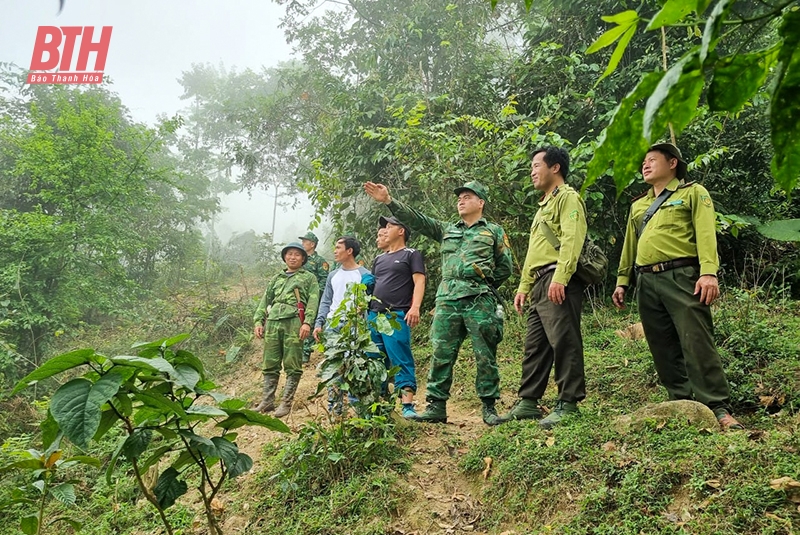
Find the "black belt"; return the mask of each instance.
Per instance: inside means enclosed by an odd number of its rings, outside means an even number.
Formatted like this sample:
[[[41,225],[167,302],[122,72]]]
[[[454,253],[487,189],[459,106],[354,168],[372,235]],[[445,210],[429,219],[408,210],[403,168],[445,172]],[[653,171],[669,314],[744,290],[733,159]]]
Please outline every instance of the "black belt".
[[[554,271],[557,267],[557,263],[553,263],[542,267],[534,271],[535,280],[539,279],[543,276],[551,271]]]
[[[695,257],[688,258],[681,258],[644,266],[635,266],[636,273],[659,273],[686,266],[695,266],[699,267],[699,260]]]

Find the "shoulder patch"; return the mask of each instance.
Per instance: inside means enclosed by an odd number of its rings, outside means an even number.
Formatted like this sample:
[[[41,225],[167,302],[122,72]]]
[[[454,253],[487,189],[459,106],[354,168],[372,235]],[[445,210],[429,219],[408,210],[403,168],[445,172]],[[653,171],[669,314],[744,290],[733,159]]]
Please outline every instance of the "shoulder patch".
[[[329,264],[325,261],[323,261],[321,265],[325,270],[329,270]]]
[[[578,219],[579,217],[579,211],[576,209],[575,209],[570,212],[568,217],[572,220],[574,221]]]
[[[507,249],[511,249],[511,245],[507,234],[504,233],[503,236],[503,243]]]
[[[712,202],[710,196],[704,194],[700,196],[700,199],[703,205],[707,207],[711,207],[712,206]]]

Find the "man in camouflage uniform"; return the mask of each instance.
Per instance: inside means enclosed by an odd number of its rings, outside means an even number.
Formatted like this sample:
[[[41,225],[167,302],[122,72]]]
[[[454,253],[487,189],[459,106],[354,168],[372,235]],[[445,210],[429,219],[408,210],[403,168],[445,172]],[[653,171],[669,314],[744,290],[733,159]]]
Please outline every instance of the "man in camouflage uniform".
[[[730,389],[713,338],[713,323],[710,306],[719,295],[717,272],[719,265],[717,252],[715,211],[708,190],[696,183],[682,183],[687,173],[687,165],[677,147],[669,142],[650,146],[642,165],[643,179],[653,187],[631,204],[613,301],[617,308],[623,309],[625,294],[636,272],[637,303],[644,331],[660,381],[666,387],[670,400],[695,398],[713,411],[723,429],[742,429],[742,425],[729,414]]]
[[[587,227],[585,208],[579,193],[565,182],[569,169],[569,155],[565,149],[550,146],[537,149],[532,155],[531,176],[534,188],[544,193],[532,224],[527,255],[514,302],[516,311],[521,315],[528,300],[527,329],[518,402],[503,420],[539,419],[542,415],[538,405],[548,385],[551,368],[555,365],[555,378],[558,389],[558,398],[553,412],[538,423],[547,430],[561,421],[566,415],[578,412],[577,403],[585,398],[584,358],[581,333],[581,315],[584,287],[574,276],[578,265],[578,259],[586,237]],[[548,237],[555,236],[558,244],[558,250]]]
[[[482,414],[484,422],[489,425],[496,425],[502,422],[495,409],[495,402],[499,397],[499,373],[496,361],[496,349],[503,336],[502,309],[499,305],[497,289],[512,273],[512,258],[508,240],[502,227],[483,219],[483,210],[488,197],[485,187],[478,182],[471,181],[453,191],[458,196],[457,207],[461,220],[455,224],[433,219],[392,198],[385,186],[369,182],[365,183],[365,191],[376,201],[384,203],[399,220],[411,228],[441,243],[442,263],[442,280],[436,295],[436,306],[431,332],[433,355],[426,388],[427,409],[414,419],[425,422],[447,422],[446,402],[450,394],[454,366],[462,341],[469,335],[472,342],[477,366],[476,389],[483,403]]]
[[[319,295],[321,296],[324,291],[326,281],[330,266],[326,260],[320,255],[316,251],[318,243],[318,238],[314,233],[309,231],[304,236],[298,237],[301,241],[302,245],[308,256],[308,259],[304,269],[315,276],[319,284]],[[309,337],[304,340],[302,363],[308,363],[313,350],[314,342],[313,337]]]
[[[308,257],[300,242],[293,242],[286,245],[280,253],[287,267],[270,280],[254,315],[254,335],[258,338],[264,338],[263,370],[264,378],[264,388],[262,400],[254,410],[264,413],[275,410],[275,416],[281,418],[289,414],[302,372],[302,341],[310,336],[319,303],[319,289],[316,277],[302,268]],[[282,365],[287,377],[280,405],[275,409],[274,403],[281,367]]]

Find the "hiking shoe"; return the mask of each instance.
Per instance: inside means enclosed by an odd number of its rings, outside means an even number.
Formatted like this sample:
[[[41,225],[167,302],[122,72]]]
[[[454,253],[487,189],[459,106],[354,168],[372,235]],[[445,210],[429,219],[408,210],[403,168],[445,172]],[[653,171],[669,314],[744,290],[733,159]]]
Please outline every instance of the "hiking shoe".
[[[482,398],[482,416],[484,423],[490,426],[495,426],[504,422],[504,420],[498,416],[495,406],[495,399],[491,398]]]
[[[403,418],[410,419],[415,419],[419,416],[414,407],[411,403],[406,404],[404,403],[402,407],[402,411],[401,414]]]
[[[723,430],[740,430],[744,429],[744,425],[739,422],[729,413],[727,409],[723,408],[714,409],[714,413],[718,421]]]
[[[514,420],[541,419],[543,415],[539,405],[539,399],[533,399],[519,398],[509,412],[501,417],[502,422]]]
[[[428,399],[426,410],[422,413],[408,419],[415,421],[431,423],[447,423],[446,404],[446,400],[438,400]]]
[[[539,425],[543,428],[547,430],[551,429],[571,414],[578,414],[579,410],[576,402],[570,402],[561,400],[557,400],[555,409],[545,418],[539,421]]]

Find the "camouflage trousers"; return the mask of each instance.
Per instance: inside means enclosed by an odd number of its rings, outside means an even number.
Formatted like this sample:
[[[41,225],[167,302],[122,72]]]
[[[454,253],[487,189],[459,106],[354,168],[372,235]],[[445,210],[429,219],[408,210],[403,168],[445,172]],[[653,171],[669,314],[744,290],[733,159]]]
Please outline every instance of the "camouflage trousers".
[[[263,361],[262,370],[264,374],[279,374],[282,365],[287,377],[302,375],[302,342],[299,337],[299,332],[301,325],[299,317],[276,320],[267,320],[265,325]]]
[[[472,342],[477,369],[475,387],[479,397],[495,399],[499,398],[499,373],[496,361],[496,349],[503,336],[503,320],[496,315],[497,301],[489,293],[460,299],[437,302],[431,332],[433,355],[427,381],[426,398],[430,400],[445,400],[449,398],[453,375],[453,367],[463,342],[468,334]]]

